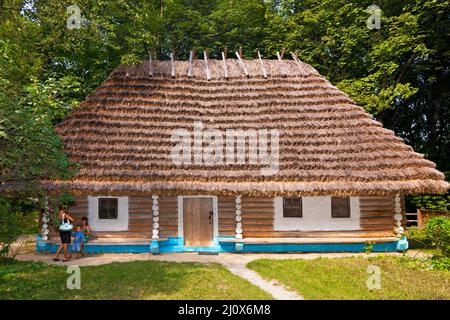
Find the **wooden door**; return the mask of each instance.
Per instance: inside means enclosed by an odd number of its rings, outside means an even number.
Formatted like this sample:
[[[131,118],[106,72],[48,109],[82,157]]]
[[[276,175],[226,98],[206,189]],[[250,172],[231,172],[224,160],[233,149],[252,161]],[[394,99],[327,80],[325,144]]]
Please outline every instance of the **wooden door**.
[[[211,198],[183,198],[183,207],[184,241],[185,246],[211,246],[213,241],[213,203]]]

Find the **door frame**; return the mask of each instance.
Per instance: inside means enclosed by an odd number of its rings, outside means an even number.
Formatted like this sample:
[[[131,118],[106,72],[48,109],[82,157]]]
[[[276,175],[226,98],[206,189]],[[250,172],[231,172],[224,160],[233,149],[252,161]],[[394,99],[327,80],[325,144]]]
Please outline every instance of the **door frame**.
[[[208,198],[212,199],[213,209],[213,238],[212,240],[213,244],[217,244],[218,232],[218,197],[209,195],[196,195],[192,196],[178,196],[177,202],[178,212],[178,237],[184,238],[184,198]]]

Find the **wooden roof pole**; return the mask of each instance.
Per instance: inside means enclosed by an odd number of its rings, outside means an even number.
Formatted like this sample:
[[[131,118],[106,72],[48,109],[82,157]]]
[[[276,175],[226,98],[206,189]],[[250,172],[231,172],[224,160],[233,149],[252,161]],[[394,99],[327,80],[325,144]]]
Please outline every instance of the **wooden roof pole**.
[[[192,49],[189,54],[189,62],[188,77],[191,77],[192,75],[192,69],[193,67],[192,62],[194,53]]]
[[[285,76],[286,78],[286,72],[284,68],[282,62],[284,61],[282,61],[284,54],[284,49],[283,47],[281,54],[278,51],[277,53],[277,57],[279,61],[281,64],[280,68],[284,78]]]
[[[208,64],[208,58],[207,53],[208,52],[204,51],[204,54],[205,68],[207,80],[210,80],[211,79],[210,72]]]
[[[149,74],[152,78],[153,75],[152,62],[152,57],[151,50],[148,50],[149,58]]]
[[[264,78],[267,78],[267,74],[262,60],[261,55],[259,50],[257,48],[257,52],[260,64]]]
[[[226,79],[228,78],[228,74],[226,62],[226,53],[222,51],[222,58],[223,62],[224,74]]]
[[[238,59],[239,64],[240,64],[243,69],[246,76],[247,77],[249,77],[249,73],[241,57],[238,52],[235,52],[236,55]]]
[[[298,66],[300,70],[300,74],[303,76],[305,75],[303,71],[303,68],[302,63],[298,57],[295,53],[291,51],[292,52],[290,52],[294,60]]]
[[[171,57],[171,76],[174,77],[175,77],[175,65],[174,61],[175,51],[176,50],[172,49],[170,57]]]

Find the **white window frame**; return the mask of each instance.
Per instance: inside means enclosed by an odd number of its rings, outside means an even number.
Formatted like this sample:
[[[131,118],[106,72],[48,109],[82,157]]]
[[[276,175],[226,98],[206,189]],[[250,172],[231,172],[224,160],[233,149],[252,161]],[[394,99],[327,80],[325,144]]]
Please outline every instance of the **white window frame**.
[[[302,197],[302,209],[303,217],[299,218],[291,217],[283,217],[283,197],[274,197],[274,231],[329,231],[352,230],[360,230],[360,216],[359,197],[350,197],[350,218],[331,218],[331,196],[320,196],[318,197]]]
[[[94,231],[127,231],[129,222],[129,214],[128,197],[101,196],[88,196],[88,213],[89,223],[91,227]],[[100,219],[98,210],[99,206],[99,198],[118,198],[118,219]]]

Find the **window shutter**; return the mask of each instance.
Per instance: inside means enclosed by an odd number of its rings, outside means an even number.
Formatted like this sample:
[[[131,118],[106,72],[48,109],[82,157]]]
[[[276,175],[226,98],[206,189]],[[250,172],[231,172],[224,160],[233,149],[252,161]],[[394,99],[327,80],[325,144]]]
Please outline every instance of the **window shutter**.
[[[117,219],[118,217],[118,199],[116,198],[99,198],[98,201],[99,207],[98,211],[99,217],[99,219]]]
[[[331,210],[332,218],[349,218],[350,216],[350,198],[348,197],[332,197],[331,200]]]
[[[302,200],[301,196],[296,198],[283,198],[283,217],[288,218],[295,217],[300,218],[303,216],[302,211]]]

